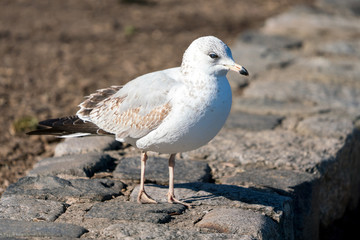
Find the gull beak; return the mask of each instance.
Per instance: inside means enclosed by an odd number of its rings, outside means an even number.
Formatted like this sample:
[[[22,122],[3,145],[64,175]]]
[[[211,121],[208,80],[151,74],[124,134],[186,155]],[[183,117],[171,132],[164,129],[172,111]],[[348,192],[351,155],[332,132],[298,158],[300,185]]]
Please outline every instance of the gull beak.
[[[237,72],[238,72],[243,75],[248,76],[249,74],[247,70],[242,66],[238,64],[234,63],[233,65],[229,65],[227,66],[231,69],[230,70]]]

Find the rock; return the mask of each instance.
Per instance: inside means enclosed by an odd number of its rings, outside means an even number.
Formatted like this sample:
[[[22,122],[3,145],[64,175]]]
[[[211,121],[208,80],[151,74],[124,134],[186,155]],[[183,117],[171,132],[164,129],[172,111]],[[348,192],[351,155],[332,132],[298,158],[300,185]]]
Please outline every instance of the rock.
[[[322,176],[320,180],[319,195],[320,221],[323,226],[328,226],[336,219],[341,218],[347,209],[355,209],[359,202],[360,196],[359,188],[360,184],[360,173],[359,175],[360,163],[359,159],[360,153],[360,130],[355,129],[344,139],[344,143],[335,156],[325,159],[313,169],[319,172]]]
[[[206,162],[192,160],[176,159],[175,164],[175,177],[174,181],[177,183],[192,182],[206,182],[210,181],[211,177],[210,168]],[[149,157],[146,167],[146,173],[145,177],[147,181],[155,182],[155,183],[167,185],[169,180],[168,171],[168,159],[164,158],[154,157]],[[134,157],[130,157],[121,159],[113,173],[113,176],[124,181],[134,181],[139,182],[140,178],[140,158]]]
[[[360,28],[357,17],[352,16],[348,16],[332,14],[319,9],[303,6],[298,6],[275,17],[269,18],[262,29],[263,33],[273,35],[282,35],[286,36],[290,35],[296,38],[309,40],[310,39],[323,39],[326,34],[326,38],[339,39],[344,39],[352,36],[354,32],[359,32]]]
[[[273,68],[283,68],[291,64],[295,59],[295,55],[291,52],[286,50],[302,47],[302,41],[300,40],[288,37],[276,35],[267,35],[257,31],[249,31],[239,37],[238,39],[232,47],[232,52],[236,62],[240,62],[246,67],[250,74],[250,80],[243,78],[239,78],[238,74],[230,73],[228,77],[231,85],[234,89],[246,87],[253,79],[258,77],[258,75]]]
[[[301,48],[303,44],[302,40],[293,38],[294,37],[287,36],[275,35],[271,35],[265,34],[259,31],[257,31],[251,30],[253,31],[248,31],[240,35],[239,40],[240,40],[244,42],[267,47],[273,49],[278,49],[279,52],[283,49],[297,49]]]
[[[29,172],[28,176],[39,176],[68,175],[82,177],[92,177],[96,172],[105,171],[113,167],[114,163],[114,159],[107,154],[95,153],[87,153],[89,154],[69,155],[60,157],[46,158],[42,160],[35,164],[34,168]]]
[[[159,240],[178,239],[198,239],[202,240],[223,239],[237,239],[242,240],[251,239],[243,236],[232,234],[208,233],[208,234],[195,231],[187,229],[182,229],[170,228],[169,226],[161,225],[145,222],[131,222],[127,221],[120,224],[114,224],[109,226],[102,231],[101,236],[106,239],[107,238],[125,239],[129,238],[142,239],[155,239]]]
[[[278,232],[279,232],[278,228],[274,222],[269,218],[259,213],[254,212],[249,210],[238,209],[234,208],[217,208],[206,214],[201,221],[195,225],[201,228],[209,228],[221,233],[228,233],[251,236],[254,239],[281,239]],[[291,236],[287,236],[286,239],[291,239]]]
[[[260,131],[268,129],[273,129],[280,124],[283,118],[283,117],[275,115],[265,115],[255,114],[243,112],[239,112],[235,111],[236,112],[231,112],[231,113],[226,122],[225,127],[228,128],[239,128],[250,131]]]
[[[326,108],[325,107],[317,106],[313,103],[309,101],[301,101],[297,99],[291,99],[294,101],[289,101],[281,99],[274,99],[265,97],[261,98],[250,96],[248,97],[237,98],[233,100],[233,106],[232,108],[234,112],[236,111],[247,112],[252,114],[265,115],[265,114],[272,115],[290,116],[294,115],[305,114],[310,114],[318,112]]]
[[[75,238],[79,238],[83,234],[88,231],[84,228],[76,225],[60,223],[36,222],[19,221],[7,219],[0,219],[0,237],[23,237],[27,238],[32,237],[50,237]]]
[[[89,136],[91,137],[75,138],[69,138],[65,139],[65,141],[60,143],[56,146],[54,156],[57,157],[66,155],[79,154],[83,154],[91,152],[103,152],[109,150],[116,150],[121,149],[122,143],[115,140],[114,136]]]
[[[141,205],[138,203],[130,202],[110,201],[95,204],[85,215],[86,218],[104,218],[114,220],[122,220],[143,222],[160,223],[165,223],[170,221],[171,215],[176,214],[180,214],[184,212],[186,207],[180,204],[145,204]]]
[[[14,220],[35,221],[43,221],[52,222],[56,220],[58,216],[65,212],[66,208],[64,203],[48,200],[42,200],[23,197],[15,196],[3,196],[0,201],[0,218],[10,219]]]
[[[359,16],[360,14],[360,4],[358,0],[317,0],[317,4],[321,6],[326,8],[327,7],[332,9],[333,10],[342,12],[347,13],[352,13],[355,15]]]
[[[293,195],[295,188],[305,182],[311,182],[317,180],[318,176],[308,173],[288,170],[272,169],[263,169],[252,169],[246,170],[242,172],[237,172],[234,176],[228,177],[223,177],[222,182],[226,184],[245,186],[256,188],[266,188],[280,193],[283,195]]]
[[[216,180],[222,178],[222,176],[232,176],[238,167],[244,168],[254,166],[267,166],[267,168],[274,168],[300,170],[305,172],[312,168],[326,159],[334,157],[341,148],[343,144],[342,140],[338,138],[318,137],[309,137],[299,135],[292,131],[286,130],[280,128],[275,131],[271,130],[266,130],[259,132],[250,132],[239,129],[222,129],[216,138],[201,148],[182,154],[187,158],[206,158],[212,170],[213,178]],[[230,164],[233,167],[225,167]],[[344,137],[347,137],[345,132]]]
[[[319,54],[323,55],[342,56],[356,57],[360,57],[360,43],[357,41],[336,41],[334,42],[330,42],[317,46],[316,50]]]
[[[3,196],[28,196],[34,198],[66,202],[67,201],[72,201],[75,199],[79,199],[97,201],[103,201],[122,194],[121,190],[126,186],[120,180],[98,179],[71,179],[67,180],[56,177],[48,177],[26,177],[22,178],[17,182],[10,185],[4,193]]]
[[[357,63],[342,64],[337,61],[330,61],[323,58],[313,58],[309,59],[299,59],[291,66],[283,70],[274,70],[268,71],[266,80],[254,81],[243,93],[244,98],[238,101],[246,101],[246,99],[257,99],[258,102],[264,102],[268,101],[294,105],[294,103],[312,108],[323,109],[347,109],[348,112],[355,114],[359,111],[360,99],[360,85],[356,78],[360,73]],[[281,112],[285,115],[294,112],[287,107],[288,112]],[[240,103],[240,106],[244,104],[240,102],[234,102],[235,104]],[[238,106],[234,106],[235,109],[239,109]],[[305,109],[305,112],[310,111]]]
[[[244,41],[237,41],[231,49],[236,62],[241,62],[242,65],[246,67],[250,74],[250,78],[259,74],[272,68],[282,68],[289,65],[295,59],[295,55],[288,51],[279,51],[276,49],[261,45],[243,42]],[[229,75],[229,80],[232,82],[236,82],[239,77],[238,75]]]
[[[175,185],[175,195],[180,200],[195,206],[199,205],[220,206],[230,206],[247,208],[255,210],[260,210],[261,207],[263,213],[267,215],[277,222],[281,221],[288,223],[292,221],[291,210],[291,199],[285,196],[281,196],[275,193],[264,192],[237,186],[206,183],[186,183],[184,184],[179,184]],[[167,187],[156,185],[146,185],[145,188],[147,193],[155,200],[163,203],[167,201],[166,194],[168,191]],[[136,202],[136,199],[139,189],[138,185],[132,193],[130,197],[131,201]]]
[[[311,57],[299,57],[295,63],[289,68],[289,72],[283,72],[287,79],[292,79],[291,75],[295,72],[298,72],[300,77],[304,80],[308,82],[318,82],[330,84],[334,83],[339,84],[340,83],[347,85],[352,84],[356,87],[359,87],[358,76],[360,72],[360,62],[356,61],[352,58],[343,59],[342,57],[334,58],[319,56],[313,56]],[[323,43],[314,44],[315,52],[317,47],[327,46]],[[308,71],[300,71],[304,69]]]
[[[313,135],[321,137],[338,138],[344,138],[346,133],[350,133],[354,127],[352,121],[348,117],[339,115],[329,114],[322,114],[324,115],[319,115],[307,118],[299,122],[296,130],[302,134]]]
[[[320,187],[318,174],[312,174],[304,172],[274,169],[252,169],[245,171],[236,173],[235,176],[223,179],[223,183],[247,186],[254,188],[265,188],[290,197],[292,198],[294,202],[293,206],[295,214],[293,219],[295,232],[295,239],[316,239],[319,231],[317,221],[318,223],[320,217],[319,204],[319,197]],[[292,234],[288,232],[287,235]]]

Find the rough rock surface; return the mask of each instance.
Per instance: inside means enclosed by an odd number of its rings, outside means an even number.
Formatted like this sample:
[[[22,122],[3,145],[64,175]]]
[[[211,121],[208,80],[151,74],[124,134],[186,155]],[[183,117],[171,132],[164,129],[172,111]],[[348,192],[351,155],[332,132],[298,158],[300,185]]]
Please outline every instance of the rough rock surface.
[[[86,142],[79,138],[68,138],[64,141],[56,146],[54,155],[55,157],[67,155],[78,154],[83,154],[93,152],[103,152],[107,150],[116,150],[121,148],[122,144],[115,140],[113,136],[89,136]]]
[[[68,180],[56,177],[24,177],[17,182],[9,186],[3,196],[27,196],[33,198],[48,200],[61,201],[65,202],[74,199],[79,199],[97,201],[101,201],[109,199],[113,197],[121,195],[121,191],[125,186],[120,180],[100,179],[70,179]]]
[[[13,237],[47,237],[52,238],[56,237],[69,238],[78,238],[88,231],[82,227],[70,224],[62,223],[35,222],[29,221],[19,221],[7,219],[0,219],[0,237],[8,238]]]
[[[191,152],[183,153],[177,157],[175,194],[179,199],[192,205],[191,209],[166,203],[167,183],[167,156],[152,154],[147,167],[147,192],[160,203],[156,205],[140,205],[136,203],[140,162],[140,153],[130,148],[123,148],[109,137],[71,139],[59,144],[54,157],[40,161],[26,177],[7,188],[0,201],[0,237],[52,237],[94,239],[114,238],[119,239],[319,239],[319,226],[327,227],[343,216],[345,210],[355,208],[359,202],[360,192],[360,96],[359,5],[357,1],[318,0],[315,7],[300,6],[268,19],[261,29],[244,33],[236,39],[232,47],[234,58],[247,68],[251,75],[250,80],[229,74],[234,93],[232,112],[224,128],[209,144]]]
[[[0,201],[0,218],[17,220],[34,221],[43,221],[52,222],[66,210],[66,204],[60,202],[48,200],[35,199],[13,195],[8,197],[4,196]]]
[[[91,153],[86,154],[74,155],[68,155],[59,157],[47,158],[42,160],[35,164],[34,169],[29,172],[28,176],[47,176],[70,175],[80,177],[91,177],[98,171],[104,171],[104,169],[110,169],[114,164],[114,159],[107,155],[108,154]]]
[[[221,208],[217,208],[205,215],[203,219],[195,225],[201,228],[206,228],[213,229],[219,232],[225,233],[229,233],[243,235],[250,235],[254,233],[254,232],[258,232],[258,236],[252,236],[259,239],[261,238],[268,239],[276,239],[280,237],[277,235],[278,231],[276,224],[269,218],[259,213],[253,211],[241,209]]]
[[[171,215],[178,215],[182,213],[186,208],[185,206],[177,204],[173,204],[165,203],[167,204],[145,205],[139,209],[138,203],[119,201],[109,201],[95,204],[85,216],[87,218],[105,218],[113,220],[123,220],[136,221],[158,223],[165,223],[171,221]]]

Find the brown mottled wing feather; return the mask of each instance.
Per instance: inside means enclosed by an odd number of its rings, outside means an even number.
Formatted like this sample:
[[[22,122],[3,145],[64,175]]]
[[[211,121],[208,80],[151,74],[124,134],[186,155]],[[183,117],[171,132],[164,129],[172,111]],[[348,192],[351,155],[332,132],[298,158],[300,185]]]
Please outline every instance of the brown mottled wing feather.
[[[111,134],[105,131],[104,131],[94,124],[90,122],[87,122],[82,120],[76,116],[70,116],[61,118],[54,119],[50,119],[43,121],[39,122],[39,129],[26,134],[33,135],[55,135],[60,136],[69,135],[77,133],[82,133],[90,135],[97,134]]]
[[[134,138],[141,138],[158,127],[169,114],[172,108],[171,102],[172,96],[169,92],[179,83],[172,77],[177,70],[171,70],[156,72],[144,75],[129,82],[120,89],[116,93],[96,104],[96,106],[92,109],[88,115],[88,119],[105,131],[115,134],[118,141],[127,137]]]
[[[111,87],[103,89],[98,90],[94,93],[88,96],[86,100],[79,105],[80,109],[77,113],[77,116],[84,120],[90,121],[90,113],[93,109],[97,107],[97,105],[106,99],[110,97],[120,90],[123,86],[111,86]]]
[[[146,113],[141,113],[141,107],[129,108],[128,110],[120,112],[120,108],[117,107],[120,102],[121,105],[122,100],[118,98],[109,99],[104,105],[95,108],[91,113],[91,118],[93,122],[104,130],[115,134],[118,139],[124,138],[126,137],[139,138],[145,135],[159,126],[169,113],[171,109],[171,105],[168,103],[155,107],[150,111]]]

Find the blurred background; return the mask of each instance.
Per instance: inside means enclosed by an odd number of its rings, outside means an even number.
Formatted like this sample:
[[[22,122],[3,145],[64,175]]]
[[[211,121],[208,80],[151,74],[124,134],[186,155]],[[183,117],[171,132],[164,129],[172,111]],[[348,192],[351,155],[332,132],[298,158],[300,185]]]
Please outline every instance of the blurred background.
[[[8,185],[24,175],[37,160],[52,155],[55,144],[60,140],[53,137],[41,136],[26,136],[26,132],[34,128],[39,120],[76,114],[77,106],[85,96],[100,88],[123,84],[139,75],[152,71],[179,66],[185,49],[195,38],[205,35],[215,35],[230,45],[242,31],[261,26],[266,18],[281,12],[296,4],[311,4],[313,0],[199,0],[195,1],[189,0],[112,0],[107,1],[85,0],[80,1],[60,0],[34,0],[30,1],[12,0],[0,0],[0,7],[0,147],[0,195]]]

